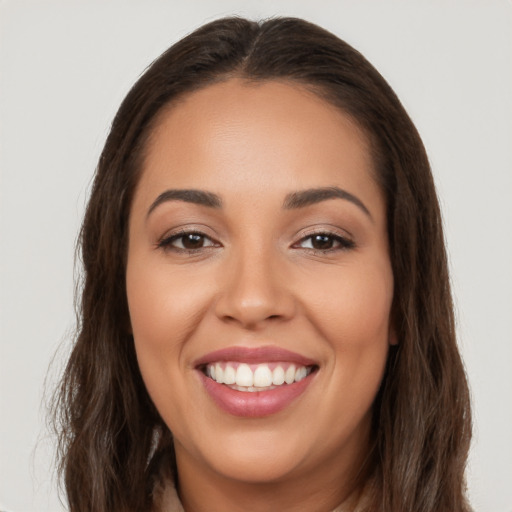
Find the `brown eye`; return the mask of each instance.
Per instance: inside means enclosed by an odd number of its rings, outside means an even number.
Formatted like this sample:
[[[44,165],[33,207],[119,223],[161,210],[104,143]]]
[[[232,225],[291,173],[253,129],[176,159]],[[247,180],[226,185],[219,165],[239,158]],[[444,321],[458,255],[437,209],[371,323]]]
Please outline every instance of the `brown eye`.
[[[324,250],[331,249],[334,245],[335,240],[331,236],[322,234],[318,234],[311,237],[311,244],[314,249],[320,250]]]
[[[205,242],[205,238],[204,235],[194,233],[190,233],[182,236],[181,239],[182,240],[181,245],[186,249],[197,249],[203,247]]]
[[[329,233],[315,233],[317,234],[310,235],[302,239],[296,246],[304,249],[308,249],[316,251],[324,251],[324,252],[348,249],[352,249],[355,245],[353,241],[347,238],[337,235]]]
[[[204,234],[196,232],[181,232],[164,239],[157,245],[165,250],[186,251],[198,251],[205,248],[212,247],[217,245],[214,241]]]

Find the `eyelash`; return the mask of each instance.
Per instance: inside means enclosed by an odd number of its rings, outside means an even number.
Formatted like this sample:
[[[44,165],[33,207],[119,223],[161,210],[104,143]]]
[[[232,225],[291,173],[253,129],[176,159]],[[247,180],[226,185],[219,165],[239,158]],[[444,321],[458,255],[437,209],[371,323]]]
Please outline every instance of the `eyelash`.
[[[338,244],[338,246],[325,249],[319,249],[312,247],[303,247],[303,249],[306,249],[314,253],[323,254],[340,251],[349,250],[355,248],[355,242],[347,237],[342,236],[338,234],[327,231],[322,230],[312,233],[310,233],[303,237],[296,243],[292,247],[296,247],[301,244],[308,240],[312,241],[314,237],[322,236],[329,239]]]
[[[216,247],[220,245],[205,234],[199,231],[193,230],[188,231],[183,230],[164,238],[157,243],[157,247],[162,249],[166,251],[172,251],[180,253],[193,254],[197,254],[199,251]],[[188,236],[193,236],[195,235],[201,237],[206,240],[213,242],[209,245],[197,248],[193,248],[179,247],[173,246],[173,243],[178,240],[183,239]]]
[[[193,230],[189,231],[184,230],[164,238],[157,243],[157,247],[166,251],[172,251],[180,253],[192,254],[197,254],[201,251],[220,246],[220,244],[212,239],[207,235],[199,231]],[[318,231],[302,237],[299,241],[292,245],[293,248],[299,249],[301,244],[308,240],[312,240],[315,237],[322,236],[329,239],[334,243],[338,243],[338,246],[325,249],[320,249],[312,247],[301,247],[313,253],[322,254],[353,249],[355,245],[354,241],[346,237],[327,231]],[[193,236],[195,235],[205,240],[212,242],[208,245],[196,248],[176,247],[173,243],[188,236]]]

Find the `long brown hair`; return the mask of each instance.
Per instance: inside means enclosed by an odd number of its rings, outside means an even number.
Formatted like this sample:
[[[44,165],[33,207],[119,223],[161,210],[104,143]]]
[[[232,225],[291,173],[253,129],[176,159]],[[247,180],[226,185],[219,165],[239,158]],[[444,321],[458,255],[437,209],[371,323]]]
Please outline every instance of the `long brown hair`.
[[[141,511],[148,507],[154,474],[162,457],[172,460],[172,437],[149,398],[140,374],[130,331],[125,285],[128,216],[134,191],[140,175],[145,144],[160,109],[184,94],[235,76],[253,81],[282,80],[302,84],[354,118],[366,133],[372,148],[375,176],[387,199],[388,230],[395,287],[392,315],[399,345],[391,348],[384,380],[374,405],[374,484],[368,510],[384,512],[462,512],[468,510],[465,495],[464,471],[471,433],[468,385],[456,343],[452,303],[440,212],[428,160],[417,130],[389,85],[361,54],[329,32],[299,19],[279,18],[257,23],[238,18],[225,18],[203,26],[170,48],[148,68],[126,97],[115,118],[99,162],[79,239],[83,274],[76,341],[56,397],[55,415],[59,438],[59,461],[71,512],[100,512]]]

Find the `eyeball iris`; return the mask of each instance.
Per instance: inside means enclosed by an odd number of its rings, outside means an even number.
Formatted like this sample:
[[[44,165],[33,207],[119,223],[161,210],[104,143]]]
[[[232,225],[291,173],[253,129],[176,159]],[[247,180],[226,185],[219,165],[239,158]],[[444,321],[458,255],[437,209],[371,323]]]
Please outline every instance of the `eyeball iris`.
[[[202,248],[205,243],[205,236],[200,234],[192,233],[181,236],[181,243],[185,249],[195,249]]]
[[[332,236],[322,234],[318,234],[311,237],[311,244],[314,249],[325,250],[333,248],[334,244],[334,240]]]

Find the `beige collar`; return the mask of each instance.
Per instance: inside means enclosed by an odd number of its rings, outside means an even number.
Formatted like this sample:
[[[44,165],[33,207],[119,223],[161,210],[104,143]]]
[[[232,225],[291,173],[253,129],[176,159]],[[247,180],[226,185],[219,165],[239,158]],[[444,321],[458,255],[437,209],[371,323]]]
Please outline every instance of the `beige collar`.
[[[172,480],[168,479],[158,483],[155,487],[153,494],[154,498],[153,503],[153,512],[184,512],[184,510]],[[342,504],[331,512],[362,512],[365,508],[367,494],[364,490],[361,496],[354,497],[350,497]]]

